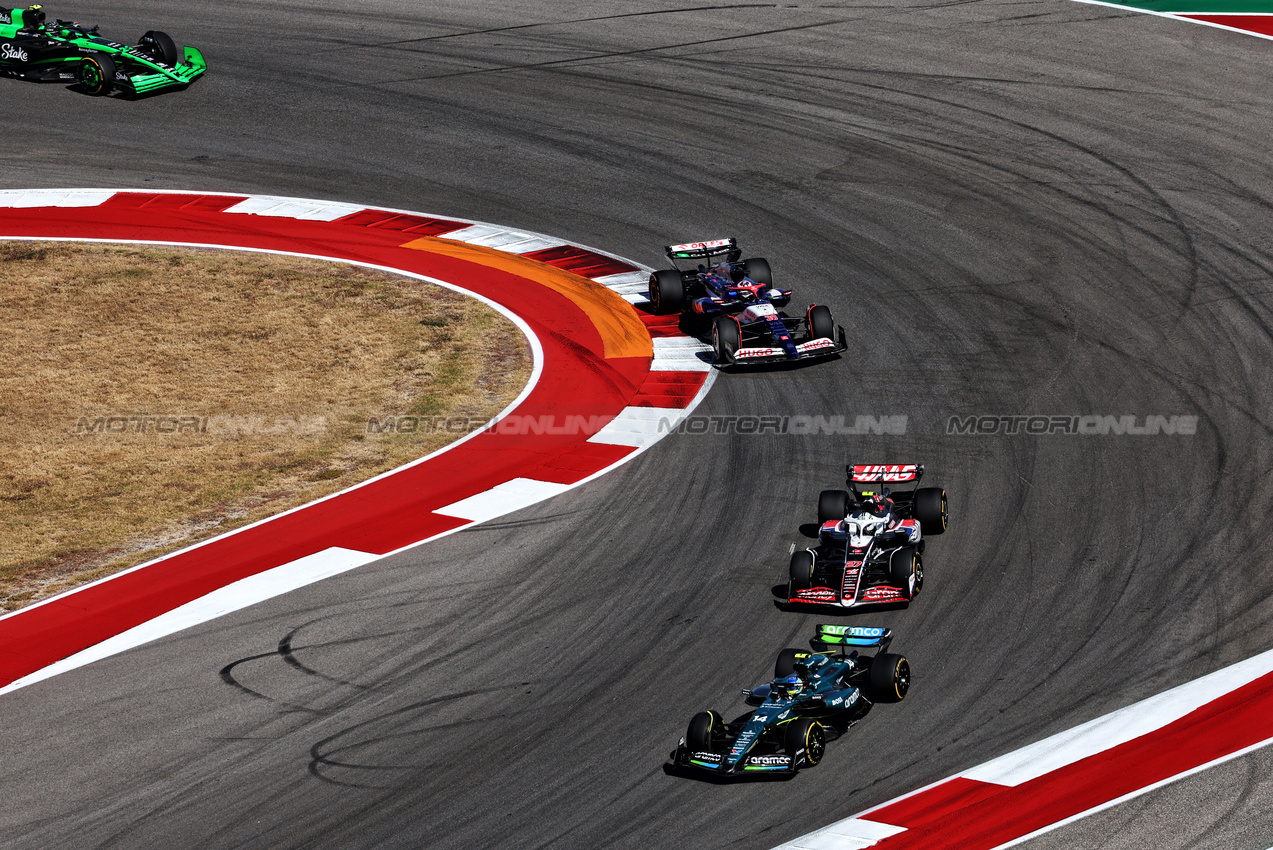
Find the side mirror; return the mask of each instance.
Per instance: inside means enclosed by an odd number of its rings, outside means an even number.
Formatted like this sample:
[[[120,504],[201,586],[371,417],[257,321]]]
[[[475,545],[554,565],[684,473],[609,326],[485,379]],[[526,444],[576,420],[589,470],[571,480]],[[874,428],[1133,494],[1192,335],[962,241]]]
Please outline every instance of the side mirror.
[[[771,691],[771,686],[767,684],[749,689],[743,689],[742,693],[747,704],[753,706],[758,706],[762,704],[769,698]]]

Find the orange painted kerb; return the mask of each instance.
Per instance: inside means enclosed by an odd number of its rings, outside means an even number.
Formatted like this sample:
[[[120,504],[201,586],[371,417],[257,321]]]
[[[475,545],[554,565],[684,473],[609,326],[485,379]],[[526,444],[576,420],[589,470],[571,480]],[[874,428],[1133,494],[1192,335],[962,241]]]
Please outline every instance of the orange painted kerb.
[[[653,357],[652,340],[646,328],[628,302],[608,288],[591,280],[558,268],[514,254],[437,237],[422,237],[400,246],[406,248],[439,254],[493,268],[533,280],[563,295],[579,307],[597,329],[603,342],[605,358]]]

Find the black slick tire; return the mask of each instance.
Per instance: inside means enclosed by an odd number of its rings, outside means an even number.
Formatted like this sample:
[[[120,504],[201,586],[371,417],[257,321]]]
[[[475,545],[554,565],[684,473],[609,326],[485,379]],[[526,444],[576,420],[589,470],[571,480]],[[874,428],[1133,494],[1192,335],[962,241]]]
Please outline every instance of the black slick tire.
[[[715,711],[706,711],[694,715],[689,724],[686,735],[686,747],[691,752],[716,752],[716,746],[723,741],[725,730],[725,724],[721,715]]]
[[[652,273],[648,284],[648,297],[654,313],[661,315],[680,312],[683,308],[685,301],[685,285],[679,272],[675,270],[660,270]]]
[[[812,585],[812,579],[815,562],[814,554],[806,549],[793,553],[789,566],[789,587],[792,597],[797,591],[809,589]]]
[[[904,547],[894,551],[890,557],[889,574],[891,582],[902,589],[903,599],[910,601],[918,590],[919,557],[914,547]],[[912,575],[916,578],[915,584],[912,590]]]
[[[808,315],[809,330],[811,339],[834,339],[835,331],[835,325],[830,309],[824,305],[814,305],[809,308]]]
[[[911,673],[908,661],[903,655],[882,653],[873,658],[869,671],[869,678],[873,701],[877,702],[894,703],[902,701],[909,689]]]
[[[107,94],[114,88],[116,73],[116,67],[114,61],[108,56],[104,54],[95,54],[84,57],[77,68],[77,81],[87,94],[94,96],[102,96]]]
[[[751,258],[743,261],[743,268],[745,275],[755,283],[772,287],[772,276],[769,264],[765,258]]]
[[[818,521],[820,525],[833,521],[838,522],[844,519],[848,514],[849,495],[845,490],[825,490],[820,493],[818,505]]]
[[[799,762],[804,766],[815,766],[821,761],[825,748],[825,733],[821,723],[811,718],[799,718],[788,724],[784,734],[784,750],[792,759],[793,767]]]
[[[775,662],[774,673],[774,678],[785,678],[795,673],[795,664],[799,661],[807,660],[813,654],[808,650],[793,648],[786,648],[780,652]]]
[[[922,534],[926,536],[934,536],[942,534],[946,530],[948,523],[948,503],[945,489],[933,487],[926,487],[917,489],[914,499],[914,511],[915,517],[920,523]]]
[[[139,46],[146,47],[154,60],[160,63],[171,67],[176,65],[181,58],[173,39],[165,33],[160,31],[147,31],[139,41]]]
[[[735,363],[735,356],[741,344],[741,330],[737,320],[729,316],[717,316],[713,323],[712,342],[715,358],[717,365],[729,365]]]

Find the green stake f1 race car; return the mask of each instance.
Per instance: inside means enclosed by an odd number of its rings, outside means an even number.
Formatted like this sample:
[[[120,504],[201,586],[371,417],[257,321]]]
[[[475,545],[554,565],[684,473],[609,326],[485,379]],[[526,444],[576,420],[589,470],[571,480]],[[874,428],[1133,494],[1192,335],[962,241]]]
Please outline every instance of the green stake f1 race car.
[[[49,25],[42,7],[37,5],[24,9],[0,9],[0,74],[27,80],[77,82],[89,95],[104,95],[116,88],[138,94],[189,85],[206,71],[206,63],[197,48],[185,47],[181,53],[167,33],[155,31],[146,32],[135,46],[127,46],[99,36],[97,27],[85,28],[76,23],[58,20]]]
[[[885,652],[893,636],[890,629],[820,624],[810,644],[814,652],[785,648],[776,660],[774,681],[742,692],[752,710],[727,723],[719,713],[710,710],[695,715],[672,757],[672,769],[729,778],[770,775],[791,776],[801,768],[814,766],[821,761],[826,743],[842,735],[878,702],[900,702],[909,690],[911,672],[906,657]],[[876,656],[863,656],[853,647],[878,647]]]

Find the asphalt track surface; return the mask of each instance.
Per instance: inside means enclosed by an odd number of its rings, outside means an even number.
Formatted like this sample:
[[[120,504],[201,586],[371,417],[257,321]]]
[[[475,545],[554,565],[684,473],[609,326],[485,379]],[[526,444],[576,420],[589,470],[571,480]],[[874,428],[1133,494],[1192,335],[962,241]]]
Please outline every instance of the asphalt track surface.
[[[806,301],[828,302],[855,341],[853,356],[815,367],[722,375],[700,415],[907,415],[906,435],[678,435],[607,477],[524,511],[3,697],[0,833],[10,847],[766,847],[1273,646],[1273,570],[1269,570],[1273,177],[1268,160],[1273,54],[1263,40],[1069,2],[723,5],[447,2],[323,3],[68,3],[49,10],[125,39],[157,26],[202,49],[212,70],[189,91],[136,101],[88,98],[62,86],[2,81],[0,186],[145,187],[282,194],[413,209],[532,229],[655,264],[666,241],[735,234]],[[893,627],[916,672],[907,701],[873,710],[815,769],[789,782],[723,786],[664,775],[663,762],[695,710],[740,711],[737,688],[767,679],[777,649],[802,643],[822,616],[777,611],[772,594],[821,488],[838,485],[847,460],[921,460],[952,497],[952,530],[928,548],[926,591],[911,608],[846,619]],[[1039,847],[1266,847],[1273,842],[1273,799],[1265,755],[1253,754],[1036,841]],[[1196,436],[946,436],[949,416],[1028,414],[1198,415]]]

